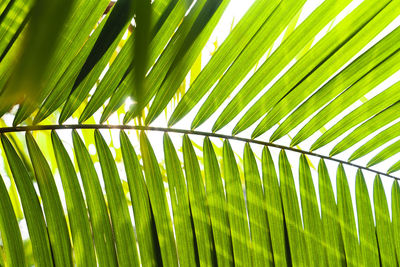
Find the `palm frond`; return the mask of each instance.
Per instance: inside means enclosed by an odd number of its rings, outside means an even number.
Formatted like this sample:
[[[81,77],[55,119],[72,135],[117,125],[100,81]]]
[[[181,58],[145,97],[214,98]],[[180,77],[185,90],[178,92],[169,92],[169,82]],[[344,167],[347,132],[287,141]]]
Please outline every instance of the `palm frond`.
[[[0,186],[0,265],[11,266],[190,266],[237,266],[348,266],[395,266],[400,264],[400,189],[395,174],[400,168],[399,154],[400,46],[400,0],[366,0],[359,3],[348,0],[326,0],[321,3],[303,0],[255,0],[222,41],[214,39],[232,3],[228,0],[93,1],[5,0],[0,3],[0,107],[2,155]],[[206,46],[214,41],[216,51],[206,56]],[[391,193],[386,190],[392,177],[393,181]],[[319,158],[318,170],[312,163]],[[21,226],[24,221],[27,226],[27,234]],[[367,178],[367,173],[377,175],[372,179]],[[33,256],[29,257],[29,245]]]

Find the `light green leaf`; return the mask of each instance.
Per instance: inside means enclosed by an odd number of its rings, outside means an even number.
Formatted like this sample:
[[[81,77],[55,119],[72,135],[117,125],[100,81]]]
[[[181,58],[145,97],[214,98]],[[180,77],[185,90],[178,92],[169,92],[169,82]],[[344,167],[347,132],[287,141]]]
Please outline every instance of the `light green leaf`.
[[[278,0],[269,1],[257,0],[249,9],[218,49],[200,74],[191,86],[177,106],[168,123],[170,126],[174,124],[190,111],[194,106],[204,95],[209,89],[220,77],[229,66],[239,55],[259,29],[274,10],[280,1]]]
[[[127,0],[120,0],[115,3],[105,24],[91,51],[84,64],[80,70],[78,75],[71,90],[71,95],[78,86],[106,53],[113,44],[117,42],[116,40],[120,39],[127,26],[130,22],[133,17],[134,13],[134,2]]]
[[[199,163],[189,137],[186,134],[183,138],[183,150],[184,166],[186,177],[189,196],[189,200],[194,228],[200,266],[212,266],[215,257],[214,252],[215,248],[212,239],[212,233],[211,224],[207,199],[206,201],[205,189],[202,175],[201,175]]]
[[[315,90],[311,83],[318,86],[333,74],[345,63],[352,57],[379,32],[385,26],[390,22],[390,20],[384,25],[385,20],[374,17],[387,3],[378,0],[364,2],[357,7],[354,11],[347,16],[335,27],[329,32],[314,46],[263,95],[257,101],[246,113],[235,127],[233,133],[236,134],[248,127],[277,104],[283,97],[293,89],[299,84],[305,89],[309,86]],[[258,126],[261,127],[252,133],[253,138],[261,134],[264,126]],[[265,120],[264,123],[269,122]],[[366,22],[368,26],[365,26]]]
[[[192,121],[191,128],[196,128],[206,120],[232,92],[235,88],[263,55],[291,20],[298,12],[304,4],[305,0],[296,1],[290,0],[286,0],[281,2],[250,42],[246,48],[225,73],[223,77],[208,97],[196,115],[195,119]]]
[[[136,242],[126,200],[116,165],[107,144],[98,130],[95,130],[95,137],[97,153],[98,153],[103,176],[111,218],[115,240],[115,241],[119,266],[139,266],[138,251],[137,253]]]
[[[393,156],[399,152],[400,152],[400,141],[398,141],[390,145],[384,149],[376,155],[367,163],[367,167],[370,167],[379,163]]]
[[[361,249],[361,254],[363,258],[363,261],[366,266],[380,266],[379,258],[379,254],[377,244],[374,221],[372,213],[371,204],[366,184],[361,170],[358,170],[356,176],[356,197],[357,213],[359,234]]]
[[[132,52],[134,48],[135,34],[132,33],[113,62],[103,78],[100,82],[80,116],[79,121],[81,123],[85,121],[92,116],[94,112],[98,110],[111,95],[110,105],[116,100],[113,93],[125,78],[130,70],[132,72]],[[160,52],[167,42],[184,14],[185,10],[183,0],[180,0],[171,12],[151,42],[149,50],[150,52],[150,62],[153,62]],[[166,0],[162,1],[157,1],[153,3],[153,14],[151,22],[153,27],[164,11],[166,3]],[[114,108],[109,108],[110,114],[102,115],[105,119],[113,112],[119,108],[117,104]],[[126,96],[129,95],[133,81],[124,92]],[[121,99],[120,95],[117,102],[122,102],[118,105],[121,105],[125,99]]]
[[[330,1],[325,1],[314,11],[296,28],[287,36],[272,55],[267,58],[265,62],[250,78],[224,110],[218,118],[213,127],[213,131],[216,131],[220,129],[232,120],[251,100],[281,72],[284,68],[315,36],[322,28],[342,10],[349,1],[348,0],[340,1],[328,0]]]
[[[228,214],[231,230],[233,253],[235,261],[235,266],[252,266],[252,256],[251,245],[247,214],[243,192],[243,186],[240,179],[238,167],[230,143],[225,139],[223,147],[223,176],[225,183],[226,196],[228,208]]]
[[[181,164],[171,139],[168,134],[164,134],[164,151],[169,190],[171,196],[172,208],[174,216],[174,223],[179,260],[180,266],[192,266],[196,265],[196,253],[195,240],[193,234],[192,220],[190,211],[189,200],[185,179],[183,173]]]
[[[98,37],[101,32],[108,17],[108,14],[107,17],[103,19],[86,42],[82,48],[72,61],[71,63],[61,77],[54,88],[46,99],[40,107],[39,110],[34,119],[34,124],[38,123],[44,119],[52,113],[67,99],[69,95],[75,80],[81,68],[85,62]],[[63,116],[60,116],[60,121]]]
[[[246,142],[244,153],[244,168],[246,191],[246,200],[250,226],[252,248],[253,252],[253,265],[260,266],[273,266],[273,259],[269,225],[268,224],[266,207],[262,201],[261,203],[259,199],[263,199],[263,192],[260,174],[259,173],[256,160],[250,145]]]
[[[2,143],[8,162],[10,168],[19,193],[25,217],[27,224],[31,242],[32,242],[32,248],[36,264],[39,266],[48,266],[53,264],[50,245],[46,225],[40,204],[32,183],[32,178],[29,174],[29,172],[9,140],[4,134],[1,138]]]
[[[153,39],[150,45],[149,65],[153,65],[155,61],[157,61],[148,75],[145,81],[145,85],[142,102],[132,106],[128,112],[135,110],[139,104],[138,113],[145,107],[156,92],[167,74],[169,69],[175,58],[185,38],[205,3],[204,1],[198,1],[187,16],[184,16],[186,11],[192,1],[180,0],[172,11],[171,14]],[[118,80],[118,88],[116,89],[102,115],[100,121],[103,122],[122,104],[125,98],[131,94],[132,90],[131,86],[134,82],[135,78],[135,71],[130,69],[122,81]],[[120,71],[118,68],[114,71]],[[129,56],[127,60],[131,60]],[[180,28],[176,29],[177,25]],[[108,87],[104,89],[109,90]],[[184,17],[182,22],[182,17]]]
[[[377,240],[378,240],[381,266],[396,266],[396,258],[394,244],[395,244],[393,235],[388,206],[388,204],[382,182],[380,176],[376,174],[374,182],[373,194],[375,215]]]
[[[358,266],[363,263],[360,253],[361,253],[358,238],[354,215],[353,206],[347,179],[347,178],[343,167],[341,163],[338,167],[336,180],[337,186],[337,194],[338,210],[340,221],[340,225],[343,241],[346,258],[346,262],[348,266]]]
[[[336,205],[334,193],[332,187],[332,185],[325,162],[321,159],[318,166],[319,186],[319,192],[321,207],[322,230],[324,234],[324,245],[326,248],[326,253],[329,266],[340,266],[345,265],[345,256],[340,226],[340,219],[338,211],[338,206]]]
[[[178,266],[176,246],[173,234],[172,225],[166,197],[164,184],[156,157],[148,139],[144,132],[140,132],[140,146],[147,186],[156,226],[163,264],[167,266]]]
[[[310,256],[310,266],[315,266],[328,265],[324,243],[325,240],[320,237],[324,235],[319,210],[318,203],[309,165],[306,157],[303,153],[300,157],[299,172],[300,195],[304,225],[304,235],[308,252]]]
[[[0,175],[0,232],[4,249],[5,257],[5,266],[25,266],[25,262],[24,251],[23,247],[21,234],[19,229],[17,220],[14,212],[12,204],[2,177]]]
[[[389,172],[389,174],[393,172],[395,172],[399,170],[400,170],[400,161],[397,162],[390,167],[387,171],[388,174]]]
[[[94,238],[96,252],[99,266],[117,266],[117,258],[110,220],[102,189],[95,169],[91,157],[78,133],[74,130],[72,134],[75,156],[77,160],[88,207]]]
[[[71,229],[74,252],[74,261],[77,266],[97,266],[94,248],[92,240],[92,234],[89,223],[88,214],[81,190],[75,170],[66,150],[56,132],[52,131],[51,136],[53,147],[63,186],[67,207],[69,223]]]
[[[73,266],[71,244],[64,212],[53,176],[49,166],[44,156],[35,141],[31,133],[27,132],[25,136],[30,156],[39,188],[45,214],[52,252],[54,262],[56,266]]]
[[[213,148],[212,142],[206,137],[203,144],[204,166],[207,203],[209,208],[216,254],[217,260],[219,266],[232,266],[234,262],[232,247],[231,232],[228,214],[228,205],[226,201],[225,194],[217,158]]]
[[[305,239],[299,204],[294,181],[290,165],[284,149],[280,151],[279,158],[280,189],[281,190],[283,207],[285,216],[284,215],[287,230],[291,256],[293,266],[308,266],[310,259],[314,255],[308,255],[307,247]]]
[[[164,80],[158,91],[146,117],[146,124],[148,124],[154,120],[163,110],[174,95],[179,86],[202,50],[225,10],[230,1],[231,0],[217,0],[213,1],[206,1],[205,7],[199,15],[201,20],[196,21],[188,35],[187,40],[193,39],[185,52],[178,55],[175,62],[173,63],[174,67]],[[197,34],[195,29],[201,29],[201,33]],[[210,17],[205,21],[206,14]],[[128,121],[124,119],[125,122]]]
[[[134,215],[137,236],[139,245],[141,261],[142,266],[158,266],[162,264],[161,260],[161,256],[154,218],[150,203],[148,191],[145,182],[141,166],[133,147],[127,135],[124,131],[120,131],[120,140],[125,169],[127,177],[131,199]]]
[[[295,145],[306,139],[349,106],[367,93],[393,74],[400,69],[400,52],[391,54],[399,48],[395,44],[400,43],[400,34],[394,34],[397,32],[393,32],[382,40],[366,52],[359,57],[337,75],[331,79],[321,88],[310,97],[287,118],[272,135],[270,139],[272,141],[279,139],[336,96],[336,99],[330,103],[321,111],[308,122],[306,126],[300,131],[296,135],[293,139],[291,145]],[[290,95],[285,97],[281,104],[278,104],[276,108],[284,109],[279,105],[284,105],[285,110],[289,111],[297,106],[307,94],[307,92],[295,89]],[[282,119],[286,114],[284,112],[276,118]],[[347,90],[341,94],[340,94],[343,90]]]
[[[330,157],[341,152],[352,146],[374,132],[398,118],[398,114],[400,114],[400,101],[385,109],[359,126],[344,138],[334,147],[330,153]],[[380,135],[380,138],[375,140],[376,143],[382,140],[385,140],[387,135],[392,136],[398,134],[397,127],[399,127],[397,124],[387,128],[391,130],[385,130],[375,136]],[[373,151],[368,149],[366,144],[357,149],[347,160],[351,161],[356,159],[368,153],[367,151]],[[375,144],[370,144],[369,143],[370,147],[375,147]],[[385,143],[384,141],[381,145]]]
[[[400,237],[400,189],[399,185],[397,181],[394,181],[392,185],[391,196],[392,219],[393,238],[396,242],[394,244],[397,258],[397,262],[400,262],[400,243],[396,241],[398,241]]]
[[[264,205],[266,206],[267,216],[271,239],[274,264],[277,266],[287,266],[290,261],[289,244],[286,242],[287,238],[287,233],[285,225],[282,202],[278,179],[275,169],[272,157],[268,148],[264,147],[262,154],[262,172],[264,191]]]
[[[400,96],[400,82],[398,82],[393,85],[348,114],[333,126],[329,129],[312,144],[311,150],[315,150],[320,148],[329,143],[354,126],[395,103],[396,103]]]

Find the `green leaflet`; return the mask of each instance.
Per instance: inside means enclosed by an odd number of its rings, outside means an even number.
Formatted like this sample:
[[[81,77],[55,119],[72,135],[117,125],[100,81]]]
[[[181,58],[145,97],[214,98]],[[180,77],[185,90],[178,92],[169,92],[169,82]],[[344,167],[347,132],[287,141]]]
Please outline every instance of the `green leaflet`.
[[[52,113],[67,99],[70,94],[73,85],[76,78],[79,73],[78,70],[82,67],[86,60],[104,26],[105,22],[107,21],[108,15],[101,22],[94,31],[92,35],[87,40],[82,48],[79,52],[74,58],[71,63],[61,77],[49,95],[40,107],[39,110],[34,119],[33,124],[37,124],[38,123],[47,117]],[[63,116],[63,112],[61,112],[60,121]]]
[[[50,243],[52,250],[52,254],[55,266],[73,266],[72,257],[72,250],[66,222],[64,212],[53,176],[49,166],[44,156],[40,150],[33,137],[28,131],[25,136],[29,153],[35,173],[39,188],[47,224],[47,228],[49,235]]]
[[[389,174],[396,171],[400,170],[400,161],[397,162],[388,169],[387,172]]]
[[[374,221],[372,213],[371,204],[366,184],[361,170],[358,170],[356,176],[356,197],[357,213],[359,234],[361,249],[361,253],[365,266],[380,266],[379,258],[379,254],[377,244]]]
[[[400,188],[398,182],[399,181],[394,181],[392,185],[391,196],[392,219],[393,239],[393,240],[398,241],[400,237]],[[397,258],[397,262],[400,262],[400,244],[399,242],[395,242],[395,250]]]
[[[149,46],[151,39],[151,21],[153,16],[151,6],[151,0],[139,0],[134,2],[135,19],[136,29],[135,33],[136,37],[136,40],[133,53],[135,55],[135,59],[133,61],[133,67],[135,70],[135,81],[131,95],[140,103],[142,101],[144,89],[143,90],[145,77],[149,66],[149,62],[150,46]]]
[[[344,138],[334,147],[330,153],[330,157],[331,156],[335,155],[347,149],[363,139],[364,138],[382,127],[388,124],[396,119],[400,111],[400,102],[398,102],[384,110],[379,113],[359,126]],[[381,137],[375,140],[377,142],[384,140],[391,140],[386,136],[397,136],[398,134],[397,128],[400,126],[396,124],[381,132],[376,135]],[[350,156],[348,160],[351,161],[356,159],[368,153],[373,150],[367,148],[368,146],[365,144],[359,148]],[[378,147],[371,143],[369,147],[374,148]]]
[[[319,188],[319,192],[321,207],[322,230],[324,234],[324,246],[326,247],[326,251],[327,259],[329,266],[340,266],[345,265],[345,256],[342,237],[341,232],[340,219],[338,210],[338,206],[336,205],[335,198],[331,182],[325,162],[321,159],[318,166]]]
[[[267,218],[267,213],[265,203],[259,201],[263,198],[264,191],[263,193],[262,185],[255,157],[251,149],[250,145],[246,142],[244,153],[244,167],[246,191],[246,198],[250,227],[253,256],[253,265],[258,266],[273,266],[272,245],[271,247],[270,231]]]
[[[15,40],[19,35],[29,18],[29,12],[32,7],[33,1],[14,0],[7,3],[7,1],[3,1],[0,5],[0,61],[2,61],[8,51],[13,43],[13,39]]]
[[[231,232],[228,214],[228,205],[226,201],[224,189],[222,182],[220,170],[215,152],[214,151],[212,142],[206,137],[203,144],[204,166],[206,193],[207,202],[209,209],[212,227],[213,236],[217,262],[219,266],[234,266],[234,261],[232,247]]]
[[[304,225],[304,235],[308,252],[310,256],[310,266],[324,266],[328,265],[325,248],[324,246],[325,240],[321,238],[324,234],[320,217],[318,203],[309,165],[306,157],[303,153],[300,157],[299,172],[300,195],[301,199],[301,203]]]
[[[40,267],[51,266],[53,263],[49,239],[45,222],[41,207],[32,183],[32,179],[26,167],[9,140],[5,135],[1,135],[1,139],[8,163],[18,190],[27,224],[30,237],[32,244],[32,248],[36,264]]]
[[[117,266],[117,258],[110,220],[102,189],[95,169],[91,157],[78,133],[74,130],[72,134],[75,156],[79,166],[80,173],[88,207],[94,238],[95,247],[99,266],[103,267],[108,266]],[[93,136],[93,132],[89,133]]]
[[[231,230],[233,253],[235,261],[235,266],[252,266],[252,257],[250,235],[248,226],[248,222],[242,184],[240,179],[238,167],[230,143],[225,139],[223,147],[223,175],[225,183],[226,196],[228,208],[228,214]]]
[[[250,78],[219,116],[213,127],[213,131],[216,131],[220,129],[232,120],[263,88],[269,84],[290,61],[306,47],[319,31],[342,10],[349,1],[335,1],[331,0],[329,1],[325,1],[303,22],[288,35],[273,54],[267,58],[265,62]]]
[[[95,130],[95,141],[103,176],[107,197],[107,201],[110,212],[116,246],[118,260],[119,266],[139,266],[138,251],[137,253],[136,242],[130,217],[127,204],[121,182],[116,165],[108,146],[98,130]]]
[[[379,247],[380,258],[382,266],[395,266],[396,264],[395,244],[394,240],[392,227],[389,213],[388,204],[382,182],[380,176],[376,174],[374,182],[373,194],[375,215],[376,225],[376,231]]]
[[[178,266],[178,264],[175,241],[173,235],[172,224],[168,208],[168,205],[165,193],[165,189],[156,157],[149,141],[144,132],[140,132],[140,146],[147,187],[149,192],[150,202],[153,209],[153,213],[159,241],[163,265],[168,266]]]
[[[184,166],[186,177],[191,211],[197,247],[200,266],[213,266],[215,258],[214,251],[214,247],[212,239],[212,232],[209,211],[205,194],[204,187],[203,178],[200,171],[200,167],[190,139],[186,134],[183,138],[183,150]]]
[[[72,234],[72,238],[74,251],[74,263],[78,266],[97,266],[94,248],[92,240],[92,234],[89,223],[87,210],[82,193],[75,170],[66,150],[56,132],[52,130],[51,137],[54,151],[63,186],[67,205],[68,217]]]
[[[57,54],[57,48],[61,43],[60,33],[66,30],[65,24],[79,1],[67,1],[60,3],[50,0],[34,1],[30,10],[26,10],[26,13],[31,12],[31,16],[27,31],[24,37],[24,45],[18,56],[19,60],[10,79],[7,84],[6,90],[3,91],[0,97],[0,114],[7,112],[10,106],[16,104],[19,99],[26,96],[26,105],[34,106],[38,104],[39,96],[44,90],[41,84],[47,81],[47,72],[51,71],[52,61]],[[6,36],[2,37],[7,40]],[[47,22],[52,21],[52,23]]]
[[[126,25],[116,38],[109,48],[97,62],[95,66],[91,69],[85,78],[76,86],[75,90],[70,92],[61,112],[59,119],[59,123],[62,123],[74,113],[86,98],[88,94],[98,80],[99,77],[104,70],[120,41],[125,31],[128,26]]]
[[[114,102],[115,97],[113,93],[127,75],[127,71],[131,71],[132,51],[134,49],[135,37],[134,32],[128,39],[106,73],[88,102],[80,116],[79,121],[81,123],[87,120],[93,113],[99,109],[110,96],[111,96],[109,107]],[[150,58],[149,62],[153,63],[155,59],[167,42],[184,14],[185,10],[184,1],[180,0],[176,5],[158,31],[150,44]],[[163,14],[165,6],[162,3],[166,1],[156,1],[153,5],[153,14],[151,22],[152,24],[156,24],[156,20]],[[104,110],[102,117],[106,118],[113,112],[118,109],[119,105],[112,108],[108,108],[110,111],[108,115]],[[124,94],[129,95],[133,81],[132,80]],[[117,102],[118,102],[120,106],[125,99],[121,100],[120,96]]]
[[[345,255],[347,266],[358,266],[363,263],[360,253],[361,253],[358,238],[354,215],[353,206],[347,179],[347,178],[343,167],[341,163],[338,167],[336,180],[337,186],[337,198],[340,227],[343,240]]]
[[[302,223],[299,204],[292,172],[288,159],[284,150],[281,150],[279,157],[279,165],[280,187],[284,212],[285,216],[284,216],[287,229],[288,237],[290,248],[290,252],[292,260],[292,264],[295,266],[309,266],[310,257],[314,255],[308,255],[307,247]]]
[[[120,140],[126,175],[128,181],[136,228],[136,232],[138,239],[141,261],[142,266],[158,266],[162,264],[161,260],[161,256],[157,234],[152,210],[150,205],[150,201],[148,191],[145,182],[141,167],[133,147],[127,135],[124,131],[120,131]]]
[[[262,175],[264,190],[264,203],[267,213],[268,224],[270,229],[273,257],[275,266],[287,266],[290,261],[289,244],[286,242],[287,238],[287,234],[285,226],[281,195],[277,176],[272,157],[268,148],[264,146],[262,154]]]
[[[379,163],[393,156],[399,152],[400,152],[400,141],[397,141],[384,149],[376,155],[367,163],[367,167],[370,167]]]
[[[230,0],[220,0],[216,1],[206,1],[197,17],[197,9],[194,17],[196,17],[196,21],[192,24],[192,27],[185,37],[181,46],[180,49],[175,48],[176,51],[174,60],[167,65],[171,66],[167,73],[162,74],[164,78],[161,82],[156,82],[157,87],[148,89],[150,92],[149,97],[154,95],[156,89],[158,90],[154,100],[146,117],[146,124],[148,124],[160,114],[173,96],[203,48],[220,18],[229,1]],[[133,117],[137,116],[144,106],[148,104],[150,99],[147,99],[141,104],[136,105],[129,111],[124,119],[124,123],[128,122]],[[149,78],[149,86],[154,82]],[[187,24],[191,23],[189,20]]]
[[[190,69],[210,37],[210,36],[221,17],[230,0],[220,0],[216,1],[207,1],[205,7],[199,16],[203,18],[205,14],[210,14],[210,17],[208,21],[203,21],[203,19],[196,21],[188,35],[187,38],[195,39],[190,45],[186,51],[177,57],[176,61],[173,63],[174,67],[162,83],[158,91],[146,117],[146,124],[148,124],[154,120],[163,110],[174,95]],[[196,27],[202,29],[198,35],[196,31]]]
[[[233,133],[236,134],[247,128],[277,104],[282,98],[299,84],[304,90],[313,83],[319,85],[332,75],[339,68],[351,58],[381,30],[376,24],[381,25],[381,21],[373,17],[388,3],[380,1],[368,1],[363,3],[347,16],[335,27],[329,32],[314,46],[263,95],[257,101],[245,114],[234,128]],[[269,122],[263,119],[263,124],[259,124],[258,129],[251,134],[253,138],[261,134],[264,129],[264,124]],[[363,26],[369,22],[370,27]]]
[[[115,6],[113,6],[112,10],[103,28],[83,66],[82,66],[71,90],[71,95],[78,86],[95,66],[114,43],[119,39],[121,34],[129,23],[133,17],[134,13],[134,2],[127,0],[121,0],[116,2],[115,1]]]
[[[71,13],[66,22],[63,30],[58,33],[60,41],[58,46],[55,49],[54,54],[48,66],[49,71],[46,74],[46,79],[42,88],[37,92],[35,92],[37,100],[33,103],[32,99],[27,99],[20,107],[13,122],[13,125],[17,125],[27,118],[48,95],[55,86],[82,46],[87,39],[94,26],[99,19],[108,3],[106,0],[96,1],[95,0],[87,1],[76,0],[75,3],[71,9]],[[67,11],[63,10],[61,11],[64,13]],[[46,36],[42,37],[46,40]],[[52,24],[47,22],[46,22],[46,24]]]
[[[124,120],[128,120],[129,117],[134,117],[134,113],[139,113],[149,102],[161,85],[169,70],[173,64],[172,64],[176,59],[181,57],[180,55],[186,51],[195,39],[188,39],[187,37],[189,33],[194,33],[199,34],[201,29],[193,28],[197,31],[191,30],[199,18],[199,15],[204,8],[206,8],[206,1],[202,0],[201,1],[197,1],[190,11],[188,15],[184,17],[179,27],[173,35],[167,46],[166,46],[163,51],[161,46],[159,53],[161,53],[160,57],[146,78],[145,83],[145,88],[144,99],[142,99],[142,103],[132,106],[125,116]],[[133,81],[134,75],[132,74],[125,79],[125,84],[129,85],[128,77]],[[128,90],[122,83],[116,93],[123,90],[123,89]],[[209,14],[205,19],[209,20]],[[102,114],[102,120],[106,117]],[[112,99],[111,100],[109,106],[111,105]],[[106,109],[103,113],[104,113],[108,110]]]
[[[315,150],[329,143],[348,130],[352,127],[365,120],[395,103],[396,103],[400,96],[400,82],[397,82],[381,93],[368,101],[359,107],[348,114],[342,119],[333,126],[315,141],[311,146],[310,150]]]
[[[219,106],[231,93],[240,82],[268,49],[294,16],[296,15],[303,5],[305,1],[283,0],[278,6],[253,38],[246,48],[230,67],[221,79],[214,90],[213,90],[196,115],[195,119],[192,121],[191,128],[196,128],[206,120],[210,115],[216,111]]]
[[[12,204],[2,177],[0,175],[0,232],[2,240],[2,244],[4,249],[5,259],[5,266],[25,266],[25,261],[24,252],[21,235],[16,217],[13,208]]]
[[[238,57],[240,53],[251,40],[253,36],[273,11],[279,3],[280,1],[276,0],[272,1],[257,0],[250,8],[221,45],[194,82],[189,90],[185,94],[174,111],[169,120],[168,125],[170,126],[174,124],[186,115],[220,77],[233,61]]]
[[[398,48],[392,43],[400,43],[400,35],[395,36],[394,31],[377,44],[359,57],[347,67],[311,96],[286,119],[273,134],[270,139],[274,141],[282,137],[333,98],[337,97],[308,122],[306,126],[296,134],[292,141],[291,145],[296,145],[310,136],[322,127],[326,123],[344,110],[397,71],[400,67],[400,52],[393,52]],[[285,97],[282,103],[286,103],[285,108],[293,108],[302,101],[300,96],[294,92],[290,96]],[[336,96],[344,90],[347,90],[338,96]],[[280,117],[284,117],[283,113]],[[397,38],[398,40],[392,40]]]
[[[151,54],[150,55],[149,65],[153,65],[157,58],[156,64],[152,68],[146,78],[142,102],[132,106],[127,114],[137,108],[137,105],[141,105],[140,110],[145,107],[156,92],[167,74],[170,67],[182,44],[205,3],[205,1],[198,1],[187,16],[184,16],[185,13],[189,6],[189,2],[184,0],[180,0],[172,11],[166,22],[153,39],[150,45]],[[131,70],[121,82],[118,81],[118,87],[115,91],[103,113],[100,121],[103,122],[121,105],[125,99],[132,91],[131,85],[134,83],[135,75],[135,71]],[[180,21],[184,15],[183,21]],[[180,28],[176,29],[177,25]]]
[[[164,146],[164,151],[169,190],[170,193],[174,218],[174,223],[179,261],[181,266],[192,266],[196,265],[196,253],[195,241],[193,235],[194,231],[192,226],[191,213],[189,203],[188,191],[187,190],[185,178],[183,174],[181,163],[174,147],[171,139],[168,134],[164,134],[163,142]],[[213,239],[217,242],[217,240]]]

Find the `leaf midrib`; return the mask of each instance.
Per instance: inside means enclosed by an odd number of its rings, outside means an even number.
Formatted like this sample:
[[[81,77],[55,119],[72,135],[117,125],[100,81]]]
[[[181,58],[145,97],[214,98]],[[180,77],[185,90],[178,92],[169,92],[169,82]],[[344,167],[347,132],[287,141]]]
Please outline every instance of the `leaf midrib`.
[[[400,181],[400,177],[369,168],[365,166],[352,163],[347,161],[321,154],[288,146],[280,145],[275,143],[258,140],[230,135],[221,134],[209,132],[191,130],[175,128],[157,127],[148,126],[128,125],[97,124],[65,124],[63,125],[55,124],[49,125],[34,125],[26,126],[4,127],[0,127],[0,134],[4,133],[36,131],[53,130],[59,130],[90,129],[106,129],[129,130],[157,131],[167,133],[176,133],[209,137],[221,138],[231,140],[251,143],[285,150],[295,152],[328,160],[343,164],[367,171]]]

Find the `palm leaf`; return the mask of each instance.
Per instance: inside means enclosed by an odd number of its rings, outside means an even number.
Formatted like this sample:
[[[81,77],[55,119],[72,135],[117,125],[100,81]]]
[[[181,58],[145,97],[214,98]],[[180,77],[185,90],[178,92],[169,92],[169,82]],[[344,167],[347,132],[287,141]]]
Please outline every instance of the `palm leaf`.
[[[223,0],[89,1],[5,0],[0,3],[0,100],[2,159],[0,166],[0,266],[191,266],[349,266],[397,266],[400,262],[399,230],[400,194],[396,173],[400,168],[399,116],[400,2],[396,0],[336,1],[255,0],[252,4]],[[224,22],[235,4],[249,6],[240,19]],[[391,192],[387,190],[390,179],[394,179]],[[320,160],[317,171],[314,167],[316,159]],[[225,26],[227,34],[218,36]],[[213,43],[215,51],[207,53]]]

